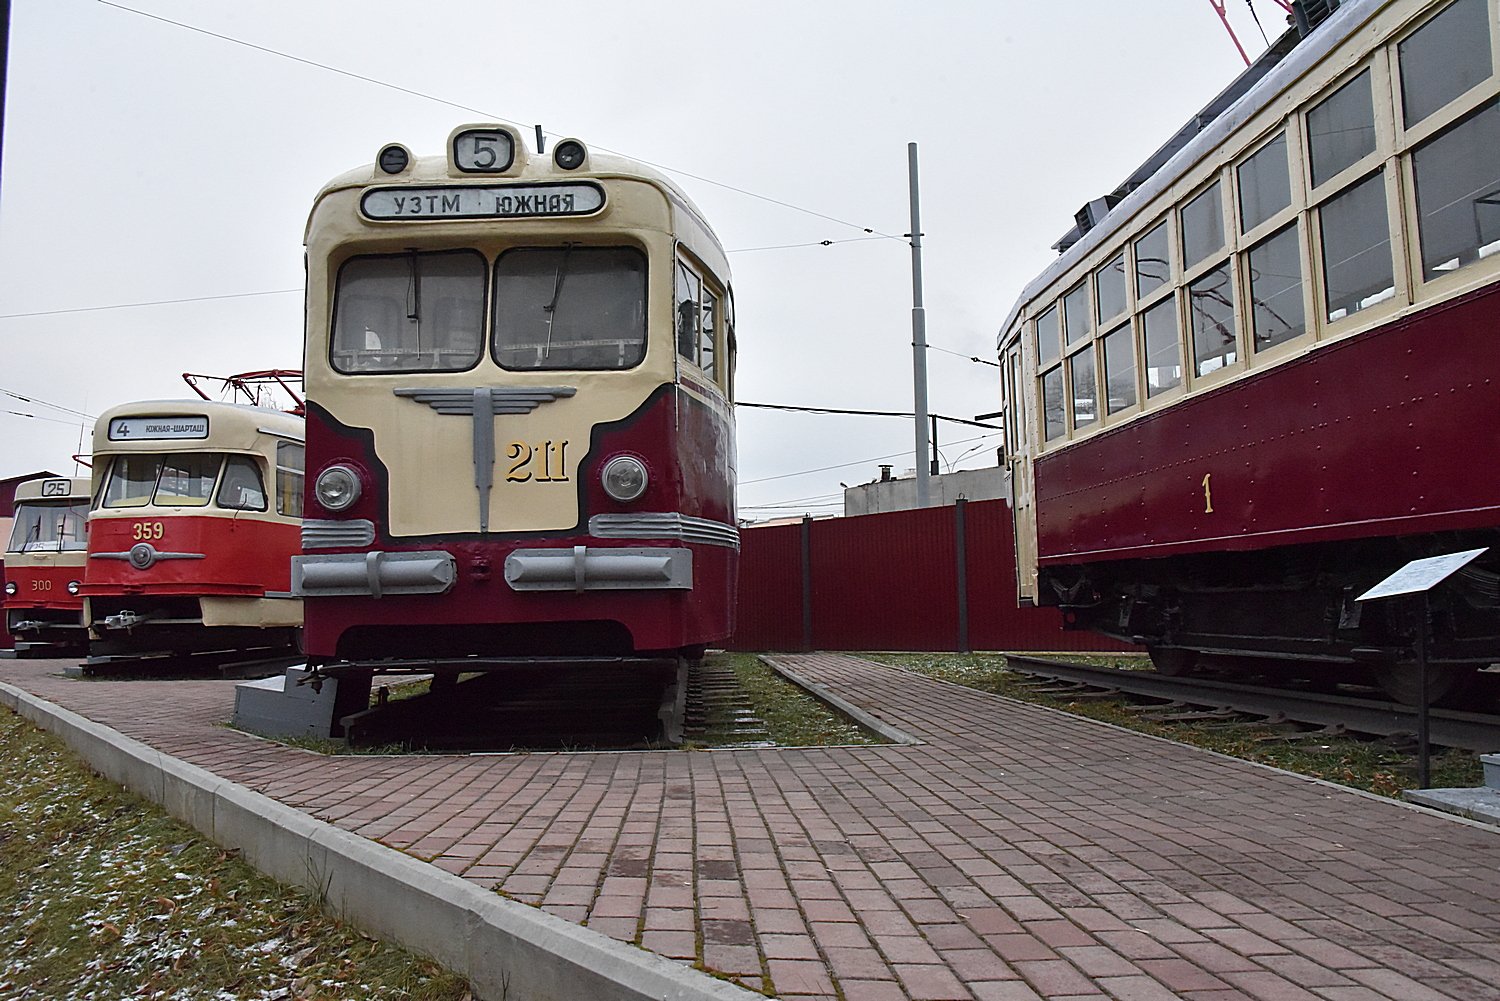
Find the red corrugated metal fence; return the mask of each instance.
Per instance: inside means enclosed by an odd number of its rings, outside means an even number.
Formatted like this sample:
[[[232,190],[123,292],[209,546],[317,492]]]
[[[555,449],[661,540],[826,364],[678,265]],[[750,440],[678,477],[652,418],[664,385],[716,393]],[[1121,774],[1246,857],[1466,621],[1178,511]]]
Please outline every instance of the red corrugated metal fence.
[[[741,533],[738,629],[729,646],[742,650],[1108,650],[1129,649],[1093,633],[1065,631],[1054,609],[1025,609],[1017,607],[1012,520],[1007,502],[993,499],[949,506],[745,529]]]

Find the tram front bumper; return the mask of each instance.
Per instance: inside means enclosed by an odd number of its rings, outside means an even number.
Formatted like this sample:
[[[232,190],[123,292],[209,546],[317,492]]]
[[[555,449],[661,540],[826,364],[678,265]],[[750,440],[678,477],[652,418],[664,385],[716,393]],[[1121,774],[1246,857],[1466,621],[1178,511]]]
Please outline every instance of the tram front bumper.
[[[573,547],[519,549],[508,555],[505,562],[505,580],[515,591],[692,590],[692,551],[686,548],[607,548]]]
[[[294,597],[369,596],[378,598],[386,595],[436,594],[448,591],[456,580],[456,564],[453,556],[446,552],[391,552],[373,551],[365,553],[305,555],[292,557],[291,592]]]

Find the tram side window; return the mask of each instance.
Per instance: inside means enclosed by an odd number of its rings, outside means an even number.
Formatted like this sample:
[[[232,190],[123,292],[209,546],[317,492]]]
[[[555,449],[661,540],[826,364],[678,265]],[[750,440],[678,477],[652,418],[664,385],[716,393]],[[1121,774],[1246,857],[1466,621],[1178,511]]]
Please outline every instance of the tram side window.
[[[1041,391],[1044,426],[1044,439],[1050,441],[1063,435],[1065,431],[1064,386],[1062,367],[1059,365],[1044,374],[1041,381]]]
[[[1082,282],[1066,293],[1063,298],[1063,307],[1066,338],[1070,347],[1079,341],[1092,331],[1088,286],[1086,282]]]
[[[1247,233],[1289,205],[1291,201],[1290,181],[1287,158],[1286,137],[1284,131],[1239,165],[1237,173],[1241,208],[1241,233]]]
[[[1303,334],[1306,330],[1302,275],[1297,226],[1294,222],[1248,252],[1249,292],[1251,299],[1251,315],[1255,350],[1260,351]]]
[[[1492,75],[1489,2],[1485,0],[1458,0],[1424,25],[1398,45],[1404,124],[1410,128]]]
[[[1099,415],[1095,359],[1092,344],[1070,357],[1069,365],[1072,387],[1073,425],[1075,429],[1095,422]]]
[[[1384,173],[1377,173],[1347,189],[1320,209],[1325,290],[1326,320],[1336,321],[1394,296],[1393,264],[1387,218]]]
[[[478,252],[463,250],[355,257],[344,263],[338,274],[330,359],[336,371],[347,373],[430,371],[460,371],[472,367],[480,357],[484,312],[485,261]]]
[[[1500,251],[1500,166],[1493,154],[1500,146],[1500,105],[1491,104],[1418,148],[1412,156],[1424,280],[1431,280]]]
[[[1166,284],[1171,277],[1168,223],[1163,221],[1135,243],[1137,297],[1143,299]]]
[[[1184,206],[1181,212],[1182,247],[1184,268],[1188,269],[1224,248],[1225,238],[1219,183],[1217,181]]]
[[[230,456],[226,462],[216,501],[217,506],[228,509],[256,511],[267,511],[267,500],[264,486],[256,461],[249,456]]]
[[[1123,251],[1096,272],[1095,281],[1099,320],[1103,323],[1117,316],[1125,310],[1127,304],[1125,280],[1125,264]]]
[[[1055,304],[1039,316],[1036,322],[1036,333],[1038,368],[1044,367],[1058,360],[1060,356],[1060,332],[1057,306]]]
[[[106,508],[125,508],[146,506],[150,504],[161,464],[161,456],[150,454],[118,455],[113,461],[103,493],[102,506]]]
[[[1168,296],[1165,300],[1143,313],[1143,326],[1145,353],[1145,372],[1148,398],[1180,385],[1182,381],[1181,352],[1175,296]]]
[[[562,248],[526,248],[504,251],[495,263],[493,349],[499,365],[510,370],[623,370],[638,365],[646,351],[646,261],[640,251],[625,247]]]
[[[278,514],[290,517],[302,517],[303,511],[305,450],[303,445],[289,442],[277,442],[276,494]]]
[[[683,260],[677,260],[674,283],[675,291],[675,320],[677,351],[680,356],[694,362],[698,361],[699,325],[699,301],[701,293],[701,279]]]
[[[1107,413],[1112,414],[1134,406],[1137,400],[1137,389],[1133,332],[1128,323],[1103,337],[1107,399]]]
[[[1311,110],[1307,116],[1312,182],[1314,186],[1320,185],[1375,150],[1376,142],[1370,73],[1367,69]]]
[[[1201,377],[1237,361],[1237,342],[1234,317],[1234,293],[1229,263],[1225,262],[1189,286],[1189,309],[1192,331],[1195,374]]]
[[[718,297],[704,286],[702,294],[700,333],[700,344],[699,363],[704,372],[712,379],[715,374],[715,348],[718,323]]]

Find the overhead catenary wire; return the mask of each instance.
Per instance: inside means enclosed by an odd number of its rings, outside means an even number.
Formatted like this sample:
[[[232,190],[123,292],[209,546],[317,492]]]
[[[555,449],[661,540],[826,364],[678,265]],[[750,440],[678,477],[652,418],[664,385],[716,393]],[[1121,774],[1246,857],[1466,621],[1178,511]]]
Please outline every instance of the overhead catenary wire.
[[[0,314],[0,319],[6,319],[135,308],[265,296],[304,293],[302,288],[287,289],[213,295],[78,307],[73,307],[5,314]]]
[[[735,401],[735,407],[741,407],[818,414],[889,417],[911,419],[916,415],[912,412],[900,412],[837,408],[828,408],[797,405],[772,404],[741,401]],[[934,413],[929,416],[935,419],[971,426],[999,430],[997,425],[961,418],[957,418]]]
[[[877,463],[884,459],[901,458],[910,456],[910,450],[903,450],[898,452],[810,469],[747,480],[737,480],[738,486],[745,486],[857,466],[873,462]],[[1002,432],[993,433],[947,443],[949,447],[1004,437]]]
[[[518,121],[432,94],[333,66],[252,42],[107,0],[95,0],[99,4],[270,55],[478,115],[521,128],[529,128]],[[907,238],[854,223],[789,202],[677,168],[636,157],[637,161],[664,171],[747,196],[870,234],[877,238],[907,242]],[[595,148],[603,152],[625,155],[619,151],[600,146]]]
[[[95,415],[88,414],[77,410],[37,398],[24,395],[4,388],[0,388],[0,395],[8,396],[19,401],[37,406],[46,407],[85,420],[92,421],[96,419]],[[20,416],[33,416],[23,414]]]

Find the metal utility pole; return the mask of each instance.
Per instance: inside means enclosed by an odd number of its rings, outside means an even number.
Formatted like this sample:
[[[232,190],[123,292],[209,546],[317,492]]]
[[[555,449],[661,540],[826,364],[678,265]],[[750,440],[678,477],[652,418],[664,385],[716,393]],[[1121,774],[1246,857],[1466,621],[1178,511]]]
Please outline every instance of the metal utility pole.
[[[4,117],[6,98],[6,85],[9,44],[10,0],[0,0],[0,164],[3,164]]]
[[[925,320],[922,279],[917,144],[913,142],[908,144],[909,177],[913,290],[912,326],[913,332],[914,393],[917,501],[919,508],[930,504],[928,441],[928,417]]]

